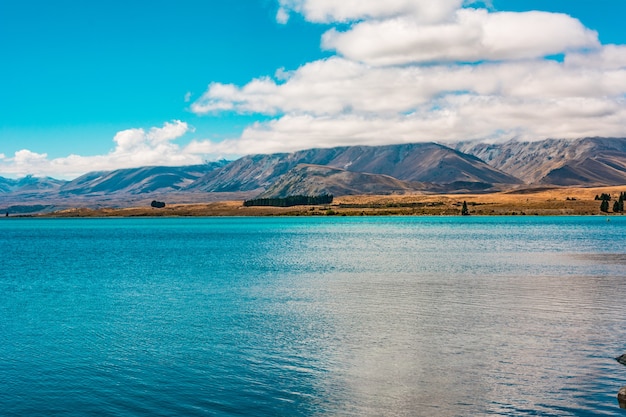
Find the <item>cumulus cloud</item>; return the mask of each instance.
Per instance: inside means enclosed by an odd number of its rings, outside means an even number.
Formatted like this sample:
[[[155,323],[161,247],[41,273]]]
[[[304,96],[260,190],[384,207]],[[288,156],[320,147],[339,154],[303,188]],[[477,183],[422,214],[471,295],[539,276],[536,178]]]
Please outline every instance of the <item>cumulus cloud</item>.
[[[322,47],[337,53],[331,58],[307,63],[292,71],[279,70],[274,77],[259,77],[243,85],[213,83],[190,107],[198,115],[232,112],[270,116],[273,120],[251,124],[238,138],[219,143],[197,140],[188,145],[194,152],[235,153],[290,151],[305,148],[360,144],[378,144],[426,141],[488,140],[562,138],[593,136],[623,136],[626,132],[626,47],[621,45],[601,45],[596,32],[586,28],[577,18],[563,14],[537,11],[517,13],[466,7],[471,1],[391,0],[383,2],[376,0],[280,0],[279,21],[286,23],[290,13],[299,13],[308,21],[339,25],[327,31],[321,39]],[[555,55],[564,55],[563,61],[550,58]]]
[[[469,94],[454,94],[428,102],[409,113],[390,116],[371,114],[316,115],[310,114],[288,114],[266,123],[256,123],[246,129],[240,138],[219,143],[207,141],[195,141],[188,146],[195,152],[216,154],[225,153],[238,154],[293,151],[306,148],[360,145],[376,145],[394,143],[409,143],[429,141],[452,142],[463,140],[533,140],[551,137],[566,138],[576,138],[588,136],[616,136],[623,135],[626,118],[626,101],[622,99],[605,99],[574,97],[548,100],[527,98]]]
[[[302,14],[308,21],[322,23],[345,22],[368,19],[381,19],[404,15],[410,15],[419,22],[438,22],[448,19],[462,4],[464,0],[388,0],[384,1],[373,0],[279,0],[280,5],[279,14],[277,18],[279,22],[286,22],[289,11]]]
[[[203,96],[191,107],[199,113],[228,109],[242,113],[259,113],[273,115],[296,114],[309,114],[317,116],[328,116],[352,113],[367,115],[391,116],[412,111],[416,108],[447,96],[470,95],[514,97],[547,101],[572,97],[620,97],[626,90],[626,69],[605,70],[574,66],[553,61],[543,60],[489,63],[481,65],[467,65],[408,66],[385,68],[374,67],[340,58],[331,58],[310,63],[293,72],[285,82],[278,82],[268,78],[257,79],[243,86],[213,84]]]
[[[569,66],[573,67],[598,69],[603,70],[613,70],[626,69],[626,46],[622,45],[607,45],[591,53],[576,53],[568,54],[565,59],[565,63]]]
[[[36,164],[46,160],[47,158],[47,154],[41,154],[33,152],[29,150],[24,149],[16,152],[13,161],[17,166],[27,166],[31,164]]]
[[[454,21],[424,26],[410,16],[404,16],[393,19],[360,22],[344,32],[332,29],[324,34],[322,44],[324,48],[333,50],[352,60],[365,62],[372,65],[400,65],[412,63],[447,62],[475,62],[489,60],[516,60],[537,58],[583,48],[595,48],[599,46],[597,33],[586,28],[577,20],[567,15],[534,11],[523,13],[500,12],[490,13],[486,10],[462,9],[457,11]]]
[[[90,171],[107,170],[153,165],[180,165],[202,163],[201,155],[188,154],[182,151],[180,146],[173,142],[184,135],[192,129],[184,122],[176,120],[171,122],[167,122],[161,127],[153,127],[148,130],[140,129],[130,129],[118,132],[113,139],[116,145],[112,151],[105,155],[88,156],[72,155],[65,157],[49,159],[47,154],[40,154],[25,149],[16,152],[13,157],[5,158],[0,160],[0,170],[4,173],[18,176],[30,174],[41,176],[53,176],[61,178],[72,178]]]
[[[277,12],[276,19],[278,23],[285,24],[289,21],[290,16],[288,10],[284,7],[279,7],[278,11]]]

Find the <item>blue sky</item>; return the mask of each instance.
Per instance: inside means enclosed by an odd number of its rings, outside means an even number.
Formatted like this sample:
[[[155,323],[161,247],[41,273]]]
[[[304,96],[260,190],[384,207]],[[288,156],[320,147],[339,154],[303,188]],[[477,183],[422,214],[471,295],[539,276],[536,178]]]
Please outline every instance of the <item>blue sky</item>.
[[[172,119],[192,119],[195,127],[217,137],[236,134],[249,119],[222,115],[217,118],[194,118],[186,109],[185,94],[201,94],[211,81],[244,83],[261,74],[273,74],[278,67],[296,68],[302,63],[323,56],[318,45],[323,28],[308,24],[278,25],[275,18],[278,5],[270,1],[242,0],[216,1],[199,0],[101,1],[62,0],[56,1],[0,0],[0,47],[5,65],[0,66],[0,115],[1,152],[8,154],[23,148],[46,153],[54,157],[75,153],[102,153],[113,147],[111,140],[116,132],[126,128],[155,126]]]
[[[441,0],[448,9],[432,10],[426,0],[389,0],[385,11],[378,0],[361,0],[351,9],[327,0],[154,0],[148,1],[0,0],[0,175],[8,177],[29,174],[72,177],[92,168],[114,168],[144,164],[183,164],[253,152],[289,151],[306,147],[422,141],[534,139],[596,135],[622,135],[625,90],[619,79],[626,66],[626,35],[622,29],[626,6],[623,0],[576,1],[496,0],[465,5],[476,13],[459,13],[460,0]],[[526,126],[511,115],[531,113],[534,107],[539,115],[553,110],[561,129]],[[566,94],[559,90],[541,94],[543,88],[571,76],[575,86],[579,76],[588,88]],[[470,42],[482,27],[493,47],[478,51]],[[426,95],[417,101],[401,95],[408,88],[396,85],[400,79],[420,88],[412,96]],[[500,124],[490,125],[473,117],[472,109],[490,113]],[[600,86],[616,93],[608,100],[601,92],[595,97],[589,91]],[[436,87],[442,77],[455,87]],[[589,114],[570,114],[582,106]],[[574,117],[589,122],[573,126]],[[496,76],[500,87],[487,85]],[[524,14],[531,9],[550,13]],[[385,106],[385,96],[396,104]],[[606,126],[595,132],[593,124]],[[435,43],[438,51],[426,51]],[[354,130],[360,123],[365,131]]]

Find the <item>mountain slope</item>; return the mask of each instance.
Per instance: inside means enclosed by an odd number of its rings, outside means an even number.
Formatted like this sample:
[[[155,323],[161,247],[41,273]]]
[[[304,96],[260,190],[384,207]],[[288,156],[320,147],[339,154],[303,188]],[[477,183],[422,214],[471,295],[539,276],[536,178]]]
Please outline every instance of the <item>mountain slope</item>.
[[[12,179],[1,177],[0,178],[0,194],[8,193],[13,191],[14,188],[17,181]]]
[[[401,181],[389,176],[378,174],[356,173],[342,169],[325,166],[301,164],[278,178],[275,183],[259,196],[259,198],[280,198],[292,195],[316,195],[331,194],[336,196],[343,195],[381,194],[404,193],[428,190],[425,184]]]
[[[60,192],[66,194],[84,195],[89,194],[111,194],[116,193],[139,194],[157,192],[164,193],[182,190],[204,175],[213,170],[224,166],[226,162],[215,162],[201,165],[177,167],[166,167],[162,166],[146,167],[100,172],[92,172],[77,178],[61,187]]]
[[[593,185],[611,185],[626,184],[626,138],[585,138],[576,140],[563,140],[551,139],[534,142],[520,142],[514,141],[498,144],[468,143],[460,143],[455,146],[460,151],[471,154],[483,160],[496,168],[521,179],[528,184],[576,185],[588,186]]]
[[[188,188],[214,192],[243,191],[267,189],[281,176],[300,164],[318,165],[341,169],[352,172],[387,175],[402,181],[430,182],[440,184],[449,184],[457,182],[469,183],[473,182],[488,184],[519,184],[519,180],[488,165],[476,157],[433,143],[421,143],[404,145],[340,147],[327,149],[312,149],[286,154],[256,155],[246,156],[206,175],[193,184]]]
[[[59,190],[68,181],[59,180],[48,177],[37,177],[31,175],[18,179],[11,179],[0,177],[0,194],[20,194],[43,193],[53,193]]]
[[[592,157],[588,157],[566,163],[562,166],[551,171],[539,181],[544,184],[551,184],[563,186],[572,186],[576,185],[580,186],[599,185],[617,185],[626,184],[626,155],[614,152],[608,152],[604,151]]]

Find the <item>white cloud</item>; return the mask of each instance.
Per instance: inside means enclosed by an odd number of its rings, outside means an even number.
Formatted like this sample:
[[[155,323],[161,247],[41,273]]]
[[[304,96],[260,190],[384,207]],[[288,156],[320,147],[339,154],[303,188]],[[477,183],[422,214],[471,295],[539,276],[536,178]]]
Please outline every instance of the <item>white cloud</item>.
[[[277,70],[275,77],[260,77],[242,85],[212,83],[204,94],[190,106],[198,115],[225,112],[260,114],[273,117],[271,121],[252,124],[237,138],[219,143],[199,140],[190,143],[188,151],[212,153],[262,153],[344,145],[483,139],[487,140],[562,138],[626,135],[626,47],[621,45],[601,46],[596,32],[584,27],[578,19],[564,14],[537,11],[520,13],[491,11],[484,9],[461,8],[462,1],[400,0],[280,0],[280,21],[287,22],[289,13],[299,13],[312,22],[343,23],[323,34],[322,47],[338,52],[337,56],[308,63],[293,71]],[[564,63],[546,57],[557,54],[565,55]]]
[[[146,139],[153,144],[157,144],[165,142],[169,142],[182,136],[193,129],[188,126],[187,123],[178,120],[171,122],[166,122],[162,128],[152,127],[146,135]]]
[[[286,23],[289,11],[300,13],[309,21],[322,23],[345,22],[367,19],[376,19],[387,18],[404,15],[410,15],[419,22],[439,22],[447,19],[462,5],[463,0],[377,0],[279,0],[280,5],[279,14],[276,19],[282,23]]]
[[[278,116],[273,121],[251,125],[238,139],[215,144],[208,141],[196,141],[191,145],[194,152],[241,154],[291,151],[306,148],[361,144],[378,144],[429,141],[453,141],[475,139],[503,140],[508,139],[574,138],[589,136],[623,136],[626,130],[626,69],[606,70],[578,66],[546,60],[540,60],[457,65],[374,67],[340,58],[333,58],[310,63],[291,73],[284,82],[279,83],[267,78],[255,80],[241,87],[213,85],[196,105],[205,111],[226,108],[243,113],[252,112]]]
[[[0,171],[4,173],[18,176],[30,174],[41,176],[51,176],[70,179],[90,171],[107,170],[154,165],[180,165],[201,163],[203,160],[201,155],[182,153],[180,146],[173,142],[191,130],[187,123],[176,120],[172,122],[167,122],[161,127],[154,127],[146,131],[142,129],[130,129],[118,132],[113,139],[116,145],[112,151],[105,155],[88,156],[72,155],[65,157],[49,159],[47,154],[41,154],[26,150],[19,150],[13,157],[0,160]]]
[[[506,140],[510,139],[531,140],[550,137],[565,138],[576,138],[590,136],[623,136],[626,123],[626,100],[615,99],[582,98],[576,97],[550,100],[467,94],[445,96],[427,103],[406,114],[397,114],[392,116],[355,114],[332,115],[289,114],[266,123],[257,123],[247,128],[239,139],[217,143],[206,141],[196,141],[189,145],[192,152],[240,154],[294,151],[307,148],[358,145],[372,145],[434,141],[450,142],[475,139]]]
[[[324,34],[322,44],[324,48],[334,50],[349,59],[375,65],[402,65],[412,63],[447,62],[475,62],[489,60],[513,60],[537,58],[583,48],[598,48],[597,33],[585,28],[579,21],[566,15],[541,12],[511,13],[505,12],[489,13],[485,10],[462,9],[457,11],[455,21],[431,25],[423,25],[408,16],[391,19],[360,22],[343,33],[333,29]]]
[[[626,46],[622,45],[607,45],[592,53],[576,53],[568,54],[565,59],[565,63],[569,66],[575,67],[608,70],[626,69]]]
[[[448,95],[469,94],[491,96],[520,97],[546,101],[570,97],[619,97],[626,92],[626,70],[604,70],[576,67],[552,61],[540,60],[517,62],[486,63],[481,65],[374,67],[340,58],[333,58],[310,63],[291,73],[284,82],[279,83],[267,78],[257,79],[242,87],[215,84],[191,107],[200,114],[223,109],[246,113],[260,113],[270,115],[295,114],[310,114],[318,116],[340,115],[350,113],[383,116],[409,112],[419,106]]]
[[[279,7],[276,17],[277,22],[281,24],[286,24],[289,20],[290,17],[287,9],[283,7]]]
[[[129,129],[117,133],[113,139],[117,144],[116,151],[121,152],[127,152],[137,148],[144,144],[146,139],[145,135],[145,131],[142,129]]]
[[[15,152],[15,157],[14,155],[13,161],[16,165],[21,166],[26,166],[32,164],[36,164],[46,160],[48,154],[41,154],[33,152],[29,150],[24,149],[19,151]]]

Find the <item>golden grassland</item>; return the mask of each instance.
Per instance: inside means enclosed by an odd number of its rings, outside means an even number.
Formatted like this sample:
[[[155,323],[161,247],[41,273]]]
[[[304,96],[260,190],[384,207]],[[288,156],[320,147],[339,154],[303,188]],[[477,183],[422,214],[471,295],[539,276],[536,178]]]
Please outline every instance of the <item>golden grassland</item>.
[[[85,208],[69,209],[43,215],[47,217],[165,217],[188,216],[293,216],[338,215],[356,216],[363,215],[459,215],[464,200],[467,204],[471,215],[606,215],[600,211],[600,201],[595,200],[595,196],[606,192],[615,197],[626,190],[625,186],[586,188],[563,187],[557,188],[533,188],[486,194],[426,194],[346,196],[335,198],[332,204],[320,206],[299,206],[286,208],[272,207],[243,207],[242,201],[233,201],[187,204],[168,204],[165,208],[157,209],[150,207],[110,208],[89,209]],[[615,216],[622,214],[608,213]]]

